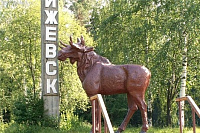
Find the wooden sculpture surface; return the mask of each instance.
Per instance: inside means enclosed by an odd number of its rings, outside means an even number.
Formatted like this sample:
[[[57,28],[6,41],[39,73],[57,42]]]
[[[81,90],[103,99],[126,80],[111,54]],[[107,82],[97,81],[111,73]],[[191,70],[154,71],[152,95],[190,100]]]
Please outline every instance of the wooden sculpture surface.
[[[140,109],[142,118],[143,125],[141,131],[143,133],[144,133],[148,130],[147,111],[147,106],[145,102],[145,92],[149,84],[151,75],[150,71],[146,67],[138,65],[131,64],[123,65],[117,65],[111,64],[109,60],[95,53],[93,47],[86,47],[82,36],[81,39],[77,39],[77,43],[73,43],[71,38],[68,46],[62,42],[59,42],[65,47],[61,47],[61,49],[58,53],[58,60],[64,61],[68,58],[70,59],[70,63],[73,64],[77,61],[77,69],[78,75],[82,83],[83,88],[88,96],[89,97],[93,96],[97,94],[108,95],[119,94],[126,93],[128,101],[128,111],[126,116],[124,120],[118,129],[117,133],[124,131],[130,119],[136,110]]]

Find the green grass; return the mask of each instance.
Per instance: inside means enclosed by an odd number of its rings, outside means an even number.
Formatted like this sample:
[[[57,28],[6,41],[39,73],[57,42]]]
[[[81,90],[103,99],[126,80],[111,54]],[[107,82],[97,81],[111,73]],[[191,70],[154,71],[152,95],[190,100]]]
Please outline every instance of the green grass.
[[[91,128],[91,125],[87,123],[84,123],[78,127],[73,128],[69,130],[61,129],[56,129],[48,127],[34,126],[29,126],[20,124],[12,123],[13,124],[8,124],[0,125],[0,133],[89,133]],[[159,128],[151,127],[148,131],[147,133],[178,133],[180,132],[179,128]],[[142,128],[137,128],[133,127],[135,128],[128,128],[122,133],[139,133],[141,129]],[[186,128],[184,129],[184,133],[193,133],[192,127],[190,128]],[[197,133],[200,133],[200,128],[197,127],[196,130]],[[104,131],[102,127],[102,133]],[[114,128],[114,130],[117,130],[117,128]]]
[[[71,128],[70,130],[62,129],[57,129],[49,127],[34,126],[32,125],[33,126],[28,125],[30,126],[23,124],[18,124],[14,123],[10,124],[6,124],[2,125],[0,122],[1,126],[0,124],[0,133],[89,133],[91,126],[89,124],[85,123],[82,124],[78,127]]]
[[[180,133],[180,129],[178,128],[159,128],[151,127],[148,131],[147,133]],[[126,133],[140,133],[138,132],[142,129],[138,128],[128,128],[123,132]],[[193,129],[191,128],[185,128],[184,131],[184,133],[193,133]],[[200,133],[200,128],[197,127],[196,130],[197,133]]]

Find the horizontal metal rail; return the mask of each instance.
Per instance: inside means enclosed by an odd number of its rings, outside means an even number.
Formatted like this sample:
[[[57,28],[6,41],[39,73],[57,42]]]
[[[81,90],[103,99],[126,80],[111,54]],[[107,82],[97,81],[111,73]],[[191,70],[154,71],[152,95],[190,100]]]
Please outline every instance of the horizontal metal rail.
[[[179,102],[179,113],[180,127],[180,133],[184,132],[183,131],[182,129],[183,129],[181,122],[181,115],[180,117],[181,110],[181,106],[180,102],[183,101],[188,101],[192,109],[192,113],[193,125],[193,133],[196,133],[195,114],[196,113],[200,119],[200,109],[199,108],[191,97],[192,96],[184,96],[186,97],[181,97],[176,99],[177,102]]]

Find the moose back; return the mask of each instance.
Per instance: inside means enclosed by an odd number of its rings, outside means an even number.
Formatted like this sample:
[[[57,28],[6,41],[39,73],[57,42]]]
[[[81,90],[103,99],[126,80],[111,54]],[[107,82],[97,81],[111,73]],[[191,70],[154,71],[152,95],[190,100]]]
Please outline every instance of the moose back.
[[[65,47],[61,47],[61,49],[58,53],[58,59],[62,61],[66,60],[68,58],[70,59],[70,63],[74,63],[77,62],[77,69],[78,75],[82,83],[82,85],[88,97],[98,94],[106,95],[119,94],[126,93],[128,101],[128,112],[124,120],[118,129],[117,133],[124,131],[130,119],[136,110],[140,109],[142,118],[143,125],[140,133],[144,133],[148,130],[147,113],[147,106],[145,102],[145,92],[149,84],[151,75],[150,71],[146,67],[138,65],[131,64],[125,65],[115,65],[110,63],[109,60],[95,53],[93,47],[85,46],[85,41],[81,35],[81,39],[77,39],[77,43],[73,43],[71,36],[70,39],[69,45],[67,45],[62,42],[59,42]],[[98,126],[97,129],[98,131]]]

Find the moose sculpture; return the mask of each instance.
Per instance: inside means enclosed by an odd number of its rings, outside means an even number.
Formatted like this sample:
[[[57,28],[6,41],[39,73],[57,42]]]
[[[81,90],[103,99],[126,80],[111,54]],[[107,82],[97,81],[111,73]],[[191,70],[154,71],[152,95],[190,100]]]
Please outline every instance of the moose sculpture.
[[[70,59],[70,63],[73,64],[77,61],[77,69],[78,75],[82,83],[82,85],[88,97],[93,96],[97,94],[108,95],[119,94],[126,93],[128,101],[128,111],[126,116],[124,120],[115,133],[120,133],[124,131],[130,119],[134,113],[139,108],[141,112],[142,120],[143,125],[142,126],[141,133],[145,133],[148,129],[147,112],[147,106],[145,102],[145,92],[149,84],[151,75],[150,71],[145,67],[143,66],[130,64],[126,65],[115,65],[110,63],[108,59],[99,55],[94,52],[94,48],[92,47],[85,46],[85,41],[81,35],[81,39],[77,39],[77,43],[73,43],[71,36],[70,39],[69,45],[67,45],[60,41],[60,42],[64,47],[60,46],[61,50],[58,53],[58,60],[64,61],[68,58]],[[97,129],[98,131],[98,126]]]

